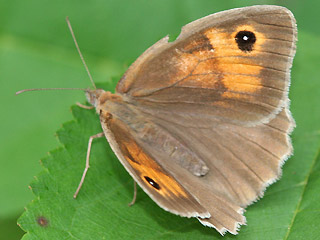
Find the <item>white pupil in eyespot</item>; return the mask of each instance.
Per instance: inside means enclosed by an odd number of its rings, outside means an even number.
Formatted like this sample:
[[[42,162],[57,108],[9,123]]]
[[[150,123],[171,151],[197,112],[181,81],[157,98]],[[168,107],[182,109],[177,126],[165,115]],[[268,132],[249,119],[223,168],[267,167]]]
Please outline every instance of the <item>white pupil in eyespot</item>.
[[[246,41],[250,38],[247,36],[243,36],[243,40]]]

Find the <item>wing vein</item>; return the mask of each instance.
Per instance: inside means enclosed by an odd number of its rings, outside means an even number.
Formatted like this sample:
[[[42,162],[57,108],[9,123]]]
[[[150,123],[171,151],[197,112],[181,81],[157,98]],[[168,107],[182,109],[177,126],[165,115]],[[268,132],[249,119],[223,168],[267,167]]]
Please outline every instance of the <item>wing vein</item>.
[[[261,67],[265,69],[265,68],[275,71],[285,73],[286,73],[288,72],[280,69],[279,69],[268,66],[265,66],[257,64],[241,63],[235,63],[223,62],[219,64],[234,65],[243,65],[250,66]],[[226,58],[229,56],[223,56],[221,57],[213,57],[202,60],[199,62],[204,62],[208,60],[219,58]]]
[[[185,104],[202,105],[215,107],[226,108],[221,106],[208,103],[209,102],[198,102],[182,100],[178,100],[172,101],[174,100],[170,99],[167,101],[154,99],[136,98],[143,101],[147,101],[153,103],[172,104]],[[239,102],[243,103],[257,106],[261,109],[263,110],[263,109],[267,112],[271,114],[270,112],[263,108],[268,107],[276,108],[279,106],[275,106],[271,104],[265,102],[255,103],[249,99],[246,101],[238,99],[229,98],[222,101],[227,102],[235,102],[239,103]],[[247,96],[253,96],[255,95],[247,94],[239,92],[231,91],[227,91],[231,93],[241,94]],[[214,100],[213,102],[210,103],[214,103]]]
[[[244,86],[245,85],[252,86],[256,86],[274,90],[280,92],[284,92],[284,90],[270,86],[268,86],[260,84],[247,83],[241,82],[237,82],[236,85],[240,85]],[[200,89],[204,89],[217,90],[217,88],[211,87],[202,87],[182,85],[183,86],[174,86],[174,88],[183,88]],[[233,91],[235,92],[233,93],[241,93],[242,95],[242,92]],[[270,98],[270,96],[268,96],[266,97]],[[259,96],[257,95],[256,95],[254,96]],[[222,92],[221,90],[220,92]],[[245,94],[244,92],[243,94]]]
[[[264,181],[246,162],[239,157],[237,157],[235,153],[229,148],[223,144],[220,143],[222,142],[224,141],[222,141],[218,143],[220,144],[220,146],[229,152],[230,152],[230,153],[234,158],[239,160],[242,164],[246,166],[249,171],[251,172],[263,183]],[[212,130],[221,138],[219,139],[223,139],[219,133],[213,129]]]
[[[269,150],[265,148],[261,145],[256,142],[252,141],[251,139],[246,137],[241,134],[238,133],[234,131],[231,131],[236,135],[237,135],[245,140],[249,141],[250,143],[259,147],[263,149],[264,150],[273,157],[277,160],[281,159],[280,158],[274,154]]]

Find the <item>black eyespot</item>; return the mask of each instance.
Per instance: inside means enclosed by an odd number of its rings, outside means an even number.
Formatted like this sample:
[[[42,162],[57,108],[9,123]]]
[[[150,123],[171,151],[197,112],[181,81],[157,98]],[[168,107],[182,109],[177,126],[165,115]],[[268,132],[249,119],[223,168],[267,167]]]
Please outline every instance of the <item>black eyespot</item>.
[[[160,188],[159,184],[152,179],[146,176],[144,176],[145,180],[153,187],[158,190],[160,190]]]
[[[256,41],[256,37],[254,33],[250,31],[239,31],[236,36],[235,39],[239,49],[245,52],[249,52],[253,50],[253,46]]]

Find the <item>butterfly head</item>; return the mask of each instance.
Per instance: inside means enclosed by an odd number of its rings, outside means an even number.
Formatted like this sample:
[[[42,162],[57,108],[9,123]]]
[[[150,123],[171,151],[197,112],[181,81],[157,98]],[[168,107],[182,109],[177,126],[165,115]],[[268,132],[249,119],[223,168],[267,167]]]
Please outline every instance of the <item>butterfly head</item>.
[[[99,104],[99,100],[101,97],[101,96],[106,94],[107,92],[102,89],[95,89],[93,90],[89,89],[85,91],[86,96],[87,100],[90,104],[96,108]]]
[[[90,90],[92,89],[88,89],[86,90],[85,91],[87,100],[91,105],[95,107],[97,112],[99,113],[101,108],[106,108],[106,105],[105,105],[107,101],[121,101],[122,99],[122,97],[120,95],[111,93],[111,92],[103,90],[104,89],[98,89]]]

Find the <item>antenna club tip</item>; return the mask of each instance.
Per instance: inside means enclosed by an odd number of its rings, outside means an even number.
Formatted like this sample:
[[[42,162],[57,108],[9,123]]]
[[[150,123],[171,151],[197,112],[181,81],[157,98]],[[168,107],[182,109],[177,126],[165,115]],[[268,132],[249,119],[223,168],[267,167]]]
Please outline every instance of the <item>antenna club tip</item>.
[[[69,16],[66,16],[65,20],[68,22],[69,22]]]

